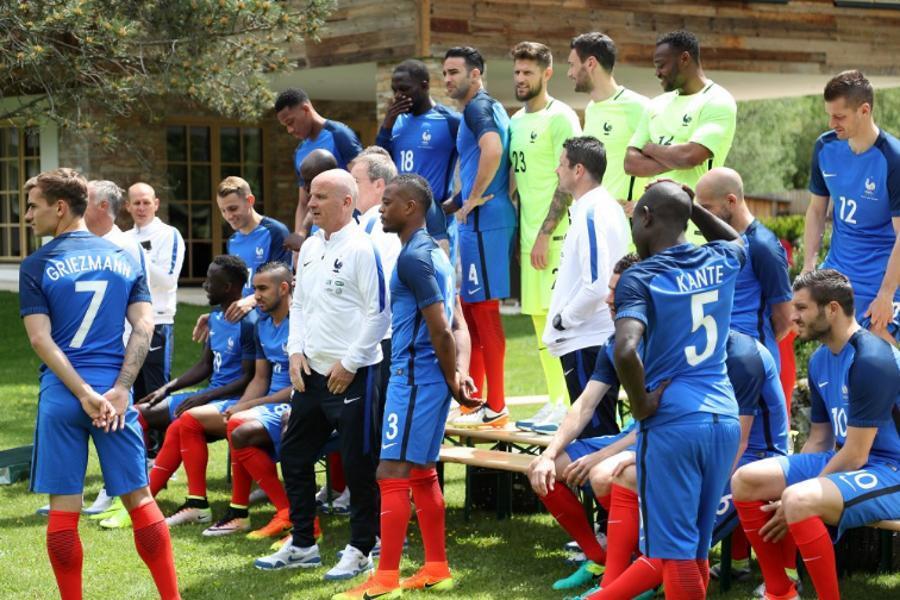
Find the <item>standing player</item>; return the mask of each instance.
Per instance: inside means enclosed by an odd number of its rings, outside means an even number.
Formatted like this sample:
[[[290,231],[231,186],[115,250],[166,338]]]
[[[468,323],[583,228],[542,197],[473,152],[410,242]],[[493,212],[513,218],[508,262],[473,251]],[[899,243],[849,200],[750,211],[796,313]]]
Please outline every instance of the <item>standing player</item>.
[[[461,300],[472,341],[471,373],[477,387],[479,397],[484,397],[485,379],[487,383],[487,405],[457,419],[453,424],[466,427],[486,426],[501,427],[508,422],[508,411],[505,404],[504,379],[505,337],[500,316],[499,300],[510,295],[510,262],[517,215],[509,197],[508,127],[509,119],[503,106],[484,91],[482,77],[486,66],[481,54],[472,47],[454,47],[444,54],[443,72],[448,94],[465,108],[456,143],[460,158],[461,195],[455,207],[460,226]]]
[[[137,242],[120,229],[115,222],[122,205],[122,191],[115,182],[104,180],[93,180],[88,182],[88,201],[84,216],[85,225],[91,233],[108,241],[123,249],[145,270],[146,264],[144,252]]]
[[[809,187],[811,199],[806,215],[804,235],[804,273],[815,269],[830,198],[834,204],[833,229],[830,248],[823,266],[838,270],[849,277],[854,291],[857,322],[893,344],[900,333],[900,222],[900,140],[877,127],[873,119],[874,93],[871,85],[861,72],[854,70],[840,73],[829,81],[823,93],[831,130],[820,136],[814,147]]]
[[[688,191],[677,183],[666,181],[651,185],[636,206],[631,230],[642,261],[624,272],[616,288],[615,368],[630,400],[633,416],[640,422],[637,443],[637,472],[642,515],[641,552],[648,558],[662,559],[667,597],[682,599],[705,598],[708,575],[707,558],[717,507],[738,450],[740,429],[734,392],[725,374],[725,350],[735,283],[746,256],[736,231],[698,206],[693,206]],[[711,239],[727,239],[735,242],[715,241],[698,248],[686,243],[684,234],[689,218]]]
[[[567,393],[561,365],[547,350],[542,338],[545,329],[551,293],[560,261],[560,253],[569,222],[563,218],[547,235],[542,232],[541,227],[552,202],[568,202],[568,194],[558,189],[556,171],[565,140],[581,134],[578,115],[566,104],[550,96],[547,87],[553,72],[551,51],[546,45],[533,42],[521,42],[512,50],[516,99],[526,104],[510,119],[510,155],[520,207],[519,227],[522,313],[531,316],[538,344],[538,349],[550,401],[530,418],[515,422],[518,428],[528,430],[537,425],[553,428],[558,425],[566,411]]]
[[[595,137],[603,143],[607,156],[607,168],[602,184],[614,198],[625,204],[626,213],[630,215],[633,202],[641,195],[647,180],[625,173],[624,160],[629,142],[639,123],[649,101],[646,97],[618,84],[613,75],[617,52],[616,46],[611,38],[599,32],[590,32],[574,37],[570,45],[568,77],[574,81],[576,92],[589,93],[590,101],[585,109],[584,134]],[[565,214],[565,210],[556,210],[560,218]]]
[[[800,339],[823,342],[809,360],[809,385],[811,400],[811,433],[800,454],[761,461],[741,468],[732,478],[732,489],[740,521],[756,553],[764,577],[766,598],[797,598],[797,592],[783,569],[781,542],[788,530],[796,543],[820,600],[835,600],[840,597],[832,534],[838,538],[848,529],[887,519],[900,519],[900,438],[894,421],[900,397],[900,351],[860,327],[854,316],[853,291],[848,278],[834,270],[828,269],[802,274],[794,283],[794,317]]]
[[[786,252],[780,241],[770,230],[753,216],[744,200],[742,179],[736,171],[725,167],[716,167],[701,177],[696,186],[696,199],[699,204],[732,227],[742,236],[748,256],[736,285],[731,329],[747,334],[763,343],[775,360],[776,365],[780,365],[780,355],[778,343],[790,330],[791,295]]]
[[[630,239],[627,220],[622,208],[601,186],[606,164],[603,145],[594,137],[585,136],[566,140],[557,171],[560,189],[575,198],[571,211],[571,225],[565,237],[558,276],[553,289],[543,340],[553,356],[559,357],[570,398],[578,398],[589,380],[600,348],[615,331],[610,311],[605,302],[607,286],[616,264],[626,253]],[[619,433],[616,415],[618,386],[611,386],[584,435],[589,437]],[[542,423],[534,426],[535,432],[553,434],[556,429],[556,423],[546,428]]]
[[[31,478],[31,491],[51,495],[46,547],[62,599],[82,599],[83,548],[77,530],[90,437],[95,444],[109,495],[120,496],[132,518],[135,543],[139,555],[149,568],[160,596],[165,600],[179,599],[171,542],[164,518],[148,490],[144,450],[136,412],[130,405],[130,391],[147,351],[152,333],[152,309],[143,269],[119,248],[88,233],[83,220],[87,197],[87,182],[73,169],[56,169],[31,178],[24,187],[28,197],[26,219],[36,236],[55,236],[22,263],[20,271],[20,311],[31,345],[43,363]],[[127,347],[122,346],[125,318],[133,328]]]
[[[445,215],[442,206],[443,202],[451,198],[454,172],[458,157],[456,142],[461,116],[458,112],[434,102],[430,95],[430,76],[426,65],[417,59],[402,61],[393,71],[391,85],[394,94],[375,142],[390,153],[400,173],[417,173],[428,181],[435,199],[425,220],[428,233],[449,253],[452,265],[457,263],[459,229],[455,218]]]
[[[298,184],[298,204],[295,212],[294,233],[284,240],[288,248],[296,252],[310,233],[312,222],[307,209],[309,197],[308,182],[304,177],[300,167],[304,158],[317,148],[329,151],[337,160],[338,168],[346,169],[349,162],[362,151],[362,146],[357,135],[345,123],[323,118],[315,109],[308,95],[301,89],[290,88],[279,93],[274,105],[274,110],[277,118],[289,134],[298,139],[299,143],[294,153],[293,162]],[[268,260],[281,260],[273,257]]]
[[[733,140],[736,124],[736,103],[729,92],[706,77],[700,62],[700,46],[695,34],[685,31],[674,31],[661,36],[657,41],[653,59],[657,77],[665,92],[651,100],[637,128],[628,144],[624,165],[627,174],[640,177],[669,178],[694,189],[701,175],[716,166],[723,166]],[[692,226],[687,239],[699,245],[705,242]]]
[[[392,598],[400,595],[402,589],[429,589],[440,591],[453,588],[445,550],[444,503],[435,469],[451,398],[470,404],[462,390],[465,378],[460,367],[450,323],[455,302],[453,270],[446,256],[425,231],[425,219],[432,196],[425,179],[416,175],[401,175],[385,190],[382,212],[385,230],[399,234],[403,247],[391,279],[392,322],[395,339],[381,443],[381,459],[377,473],[381,496],[382,549],[377,572],[365,583],[347,592],[335,595],[332,600],[354,600],[366,598]],[[399,573],[401,552],[411,512],[410,491],[415,503],[425,551],[425,565],[413,576],[400,582]]]

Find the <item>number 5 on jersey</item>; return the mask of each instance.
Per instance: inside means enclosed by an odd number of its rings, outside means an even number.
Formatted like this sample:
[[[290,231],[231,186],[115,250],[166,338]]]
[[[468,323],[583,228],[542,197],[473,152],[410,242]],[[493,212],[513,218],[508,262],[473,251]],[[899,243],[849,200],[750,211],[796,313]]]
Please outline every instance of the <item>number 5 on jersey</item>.
[[[713,316],[705,314],[703,309],[704,305],[718,301],[718,289],[691,295],[692,334],[702,327],[706,330],[707,345],[702,352],[698,354],[696,346],[687,346],[684,350],[688,364],[692,366],[696,366],[711,356],[715,349],[718,335],[716,322]]]

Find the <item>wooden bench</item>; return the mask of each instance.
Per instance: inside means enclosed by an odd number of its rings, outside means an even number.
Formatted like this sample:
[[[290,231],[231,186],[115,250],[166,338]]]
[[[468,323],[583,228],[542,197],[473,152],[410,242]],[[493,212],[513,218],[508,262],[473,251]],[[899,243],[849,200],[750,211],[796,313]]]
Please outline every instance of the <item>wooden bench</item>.
[[[466,465],[465,487],[464,518],[467,522],[470,518],[472,501],[471,490],[472,467],[481,467],[497,471],[497,518],[502,520],[512,515],[512,473],[527,473],[530,464],[534,458],[532,455],[494,450],[487,450],[466,446],[445,445],[441,447],[439,460],[441,464],[454,463]]]
[[[535,455],[550,444],[552,437],[522,431],[511,427],[476,429],[458,428],[447,426],[444,435],[450,444],[462,444],[470,446],[479,443],[490,443],[493,450],[513,451],[529,455]]]

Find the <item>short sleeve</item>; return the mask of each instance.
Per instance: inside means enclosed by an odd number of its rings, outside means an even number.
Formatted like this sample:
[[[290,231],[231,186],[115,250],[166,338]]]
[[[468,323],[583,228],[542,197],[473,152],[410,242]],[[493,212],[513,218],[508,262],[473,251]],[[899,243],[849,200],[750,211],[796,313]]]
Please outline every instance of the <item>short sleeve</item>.
[[[811,408],[810,417],[811,422],[818,423],[830,423],[830,419],[828,413],[827,408],[819,390],[819,380],[816,365],[817,361],[815,355],[810,359],[808,381]]]
[[[778,304],[792,300],[792,290],[788,272],[787,256],[784,248],[778,240],[772,235],[761,236],[750,242],[748,250],[752,257],[751,262],[755,276],[761,287],[764,298],[771,304]]]
[[[270,222],[268,229],[270,236],[269,261],[274,261],[281,262],[289,266],[292,264],[292,251],[284,246],[284,241],[288,231],[286,226],[279,222]]]
[[[241,361],[255,360],[257,358],[256,337],[256,322],[252,317],[253,313],[251,312],[241,320],[241,350],[242,354]]]
[[[886,161],[887,175],[887,194],[892,217],[900,217],[900,141],[892,137],[886,138],[881,149]]]
[[[727,154],[727,150],[734,133],[736,120],[736,106],[732,98],[723,95],[709,101],[702,109],[698,117],[699,123],[693,132],[689,141],[704,146],[715,156]]]
[[[443,295],[436,278],[434,268],[429,256],[419,252],[405,252],[400,257],[397,264],[397,276],[404,285],[410,289],[416,300],[417,308],[423,309],[433,304],[444,301]]]
[[[355,133],[345,124],[331,121],[334,125],[331,131],[333,136],[335,149],[339,155],[338,160],[341,168],[346,168],[347,164],[357,157],[363,150],[361,143]]]
[[[128,304],[130,305],[135,303],[144,302],[150,303],[152,301],[147,282],[146,274],[142,271],[140,271],[135,279],[130,291]]]
[[[717,254],[732,258],[738,261],[739,265],[743,267],[747,259],[747,251],[746,244],[725,240],[717,240],[709,242],[703,246],[706,250]]]
[[[619,381],[614,366],[613,349],[612,338],[599,349],[591,377],[592,380],[612,386],[618,385]]]
[[[475,139],[478,140],[487,132],[501,133],[494,117],[492,100],[485,94],[478,95],[465,107],[463,115],[467,126],[472,133]]]
[[[847,424],[853,427],[877,427],[891,419],[893,408],[900,390],[900,375],[893,348],[876,339],[864,340],[857,339],[857,355],[848,373],[849,403],[849,412]]]
[[[650,112],[648,106],[644,111],[632,136],[628,144],[629,147],[633,147],[641,150],[650,140],[649,128]]]
[[[434,198],[426,215],[426,228],[428,233],[433,239],[440,240],[444,240],[449,239],[446,216],[441,206],[441,202],[438,198]]]
[[[255,326],[254,336],[255,348],[255,357],[257,360],[266,359],[264,348],[262,344],[261,337],[262,334],[261,329],[261,321],[258,321]]]
[[[48,302],[41,287],[42,273],[42,264],[36,260],[26,260],[21,266],[19,274],[19,285],[20,317],[35,314],[49,314],[50,310]]]
[[[816,142],[812,153],[809,186],[808,188],[811,193],[818,196],[829,197],[830,193],[826,185],[819,162],[819,156],[824,146],[824,140],[821,136]]]
[[[649,292],[639,276],[639,268],[633,267],[621,275],[615,291],[616,320],[627,318],[632,318],[641,321],[646,327],[648,320],[650,299]]]
[[[728,376],[733,388],[738,405],[738,411],[740,416],[753,416],[759,404],[759,400],[766,377],[765,366],[755,340],[732,331],[729,336],[726,365]]]
[[[563,144],[567,139],[577,136],[581,134],[581,127],[577,115],[574,111],[564,110],[556,114],[551,118],[550,127],[551,137],[553,141],[554,155],[557,161],[562,152]]]

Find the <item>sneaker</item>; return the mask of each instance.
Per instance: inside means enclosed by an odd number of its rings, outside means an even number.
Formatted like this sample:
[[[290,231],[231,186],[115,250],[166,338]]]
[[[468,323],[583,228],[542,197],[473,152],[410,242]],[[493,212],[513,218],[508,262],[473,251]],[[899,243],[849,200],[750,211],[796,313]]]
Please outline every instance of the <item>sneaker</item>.
[[[269,501],[269,499],[265,491],[260,488],[257,488],[250,493],[249,500],[249,505],[253,505],[258,504],[265,503]]]
[[[224,516],[213,525],[203,531],[202,535],[206,537],[218,537],[250,530],[250,522],[247,510],[240,510],[229,506]]]
[[[555,405],[554,403],[548,401],[531,417],[521,420],[515,421],[515,427],[522,431],[531,431],[533,426],[544,421],[553,412]]]
[[[312,568],[321,566],[321,560],[318,545],[314,545],[306,548],[301,548],[297,547],[292,544],[292,540],[289,536],[288,538],[278,551],[273,554],[255,560],[253,565],[257,568],[263,570],[277,570],[291,568]]]
[[[212,520],[212,512],[208,505],[204,507],[193,505],[190,498],[183,504],[170,516],[166,518],[166,524],[170,528],[186,524],[197,523],[210,523]]]
[[[420,589],[428,591],[448,591],[454,588],[454,582],[448,568],[442,564],[442,570],[438,571],[435,567],[424,566],[412,576],[401,580],[400,583],[400,588],[404,590],[409,590]]]
[[[563,600],[585,600],[591,595],[603,589],[598,585],[597,585],[576,596],[566,596]]]
[[[343,551],[338,564],[333,567],[323,576],[326,581],[350,579],[365,572],[369,573],[374,570],[374,564],[372,560],[371,554],[365,555],[355,547],[348,544]]]
[[[82,509],[82,513],[88,515],[94,515],[105,512],[111,507],[115,498],[107,495],[105,488],[101,488],[97,496],[91,506]]]
[[[329,504],[329,503],[341,495],[341,493],[334,490],[330,490],[324,485],[317,493],[315,498],[317,507],[320,511]]]
[[[593,561],[584,561],[574,573],[569,576],[554,582],[552,586],[552,590],[565,590],[579,588],[583,587],[594,582],[596,578],[603,574],[604,568]]]
[[[379,600],[393,600],[400,597],[403,591],[399,585],[395,586],[384,585],[378,578],[377,575],[373,575],[360,585],[347,591],[336,594],[331,597],[331,600],[373,600],[377,598]]]
[[[276,513],[268,524],[261,528],[247,534],[247,539],[253,540],[257,540],[275,537],[280,537],[285,533],[291,532],[292,524],[286,513]]]
[[[350,511],[350,492],[348,486],[344,491],[337,495],[332,497],[330,504],[326,502],[319,508],[324,514],[347,515]]]
[[[373,558],[379,558],[381,551],[381,540],[379,536],[376,536],[375,544],[372,549],[370,553]],[[409,545],[408,538],[404,538],[403,547],[404,552],[409,549]],[[343,553],[343,549],[336,551],[336,556],[340,559]]]
[[[467,414],[462,415],[453,422],[452,426],[459,428],[477,429],[480,428],[502,428],[507,425],[509,416],[508,409],[504,408],[502,412],[496,412],[486,407],[482,407]]]
[[[109,507],[104,511],[94,514],[89,515],[89,520],[101,521],[116,515],[123,510],[125,510],[124,505],[119,497],[115,497]]]
[[[558,430],[567,413],[567,407],[561,404],[555,406],[552,412],[542,421],[534,424],[532,428],[532,432],[544,435],[554,435]]]
[[[48,517],[49,515],[50,509],[50,505],[48,504],[43,506],[36,509],[35,513],[40,516]]]
[[[565,562],[571,565],[577,566],[587,561],[588,560],[585,554],[579,551],[571,554],[566,557]]]
[[[801,592],[802,594],[803,588],[802,581],[789,576],[789,580],[790,579],[794,586],[794,590],[796,593],[796,595],[792,597],[799,599]],[[765,599],[766,595],[765,582],[763,582],[754,590],[753,595],[754,598],[758,598]]]
[[[740,582],[748,580],[751,576],[751,571],[749,565],[749,561],[746,561],[746,567],[743,563],[739,566],[732,565],[731,572],[731,576],[734,581]],[[711,567],[709,572],[711,579],[719,580],[721,573],[722,567],[721,563],[717,563]]]
[[[132,521],[129,513],[124,507],[112,513],[104,513],[111,515],[99,521],[99,526],[105,529],[119,529],[131,527]]]

